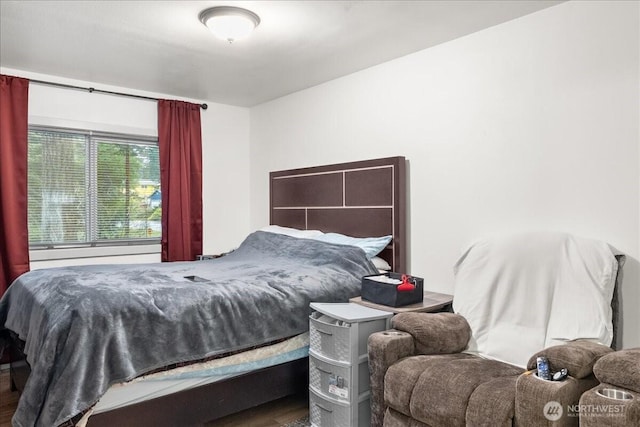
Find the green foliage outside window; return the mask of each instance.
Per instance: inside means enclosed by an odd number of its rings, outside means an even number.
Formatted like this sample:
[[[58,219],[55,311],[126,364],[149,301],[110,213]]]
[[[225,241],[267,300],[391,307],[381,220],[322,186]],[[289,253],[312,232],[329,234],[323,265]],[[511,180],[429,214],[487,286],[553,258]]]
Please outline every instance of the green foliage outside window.
[[[29,201],[28,212],[30,245],[35,246],[51,246],[67,244],[95,244],[160,238],[160,228],[161,212],[159,205],[160,185],[158,149],[156,144],[134,137],[59,130],[32,128],[29,132]]]

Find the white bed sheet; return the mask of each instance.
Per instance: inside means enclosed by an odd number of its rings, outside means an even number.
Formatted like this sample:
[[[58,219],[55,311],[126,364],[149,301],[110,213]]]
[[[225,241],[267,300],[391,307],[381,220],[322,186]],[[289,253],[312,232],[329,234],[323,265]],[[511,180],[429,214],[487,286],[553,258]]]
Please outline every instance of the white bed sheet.
[[[281,342],[268,346],[258,348],[221,358],[142,376],[131,381],[112,385],[93,408],[87,413],[77,425],[79,427],[85,426],[88,419],[91,415],[105,412],[166,395],[241,375],[252,371],[302,358],[308,356],[309,342],[309,333],[305,332]]]

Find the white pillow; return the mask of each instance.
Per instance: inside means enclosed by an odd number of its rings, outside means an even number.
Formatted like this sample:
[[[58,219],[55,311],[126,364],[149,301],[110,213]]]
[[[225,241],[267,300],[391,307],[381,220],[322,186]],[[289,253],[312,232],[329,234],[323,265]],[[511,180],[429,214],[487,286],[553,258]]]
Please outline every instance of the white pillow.
[[[391,267],[386,260],[376,256],[371,259],[372,262],[377,269],[382,272],[390,271]]]
[[[281,234],[293,237],[301,238],[313,239],[325,234],[318,230],[301,230],[293,228],[285,227],[274,225],[269,225],[260,229],[260,231],[270,232],[277,234]]]
[[[390,242],[392,238],[391,235],[379,237],[374,237],[358,238],[335,233],[327,233],[315,238],[318,240],[336,244],[347,245],[359,247],[364,250],[368,258],[370,259],[374,257],[384,249]]]
[[[313,239],[330,243],[354,246],[362,248],[369,259],[378,258],[374,263],[378,269],[390,271],[391,267],[386,261],[376,256],[390,243],[392,236],[372,237],[358,238],[336,233],[324,233],[318,230],[303,230],[275,225],[269,225],[259,229],[262,231],[285,235],[298,238],[302,238]],[[377,266],[376,262],[381,266]]]

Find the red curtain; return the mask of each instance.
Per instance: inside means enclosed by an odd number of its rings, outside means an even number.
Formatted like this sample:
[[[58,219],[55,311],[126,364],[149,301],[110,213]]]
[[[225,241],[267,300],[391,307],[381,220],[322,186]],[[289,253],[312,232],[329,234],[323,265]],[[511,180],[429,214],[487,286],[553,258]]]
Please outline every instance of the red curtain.
[[[28,192],[27,183],[28,96],[29,80],[22,78],[0,75],[0,296],[2,296],[13,280],[23,273],[29,271],[29,254],[27,208]]]
[[[160,100],[158,104],[158,130],[160,165],[162,205],[162,261],[178,261],[195,260],[198,255],[202,254],[202,154],[200,106],[182,101]]]

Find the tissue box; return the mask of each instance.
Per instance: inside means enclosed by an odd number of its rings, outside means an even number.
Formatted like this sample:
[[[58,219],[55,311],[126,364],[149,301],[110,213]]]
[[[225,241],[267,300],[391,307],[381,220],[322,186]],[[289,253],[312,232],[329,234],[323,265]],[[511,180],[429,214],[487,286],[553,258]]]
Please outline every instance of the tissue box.
[[[371,278],[382,275],[382,274],[366,276],[362,277],[361,296],[362,299],[378,304],[396,307],[423,302],[423,279],[415,276],[409,276],[409,281],[415,285],[414,291],[397,291],[397,285],[371,280]],[[393,279],[402,279],[402,273],[389,272],[383,275],[385,275]]]

